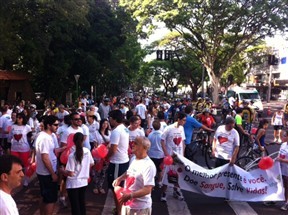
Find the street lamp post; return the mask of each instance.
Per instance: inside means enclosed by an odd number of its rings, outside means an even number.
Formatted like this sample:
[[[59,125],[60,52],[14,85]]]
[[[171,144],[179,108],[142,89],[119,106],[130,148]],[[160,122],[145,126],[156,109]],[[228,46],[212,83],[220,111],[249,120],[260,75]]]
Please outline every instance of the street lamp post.
[[[77,100],[79,95],[78,94],[78,82],[80,77],[81,76],[77,74],[75,75],[74,76],[76,83],[76,100]]]

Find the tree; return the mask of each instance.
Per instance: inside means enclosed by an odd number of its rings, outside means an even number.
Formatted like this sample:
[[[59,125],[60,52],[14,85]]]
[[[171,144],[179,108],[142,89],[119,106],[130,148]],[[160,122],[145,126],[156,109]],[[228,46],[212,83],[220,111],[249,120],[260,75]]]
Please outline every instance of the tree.
[[[179,75],[175,69],[173,68],[172,63],[171,61],[164,61],[152,60],[152,61],[148,63],[148,65],[149,69],[153,71],[154,77],[153,83],[154,81],[155,83],[155,85],[159,87],[162,84],[165,90],[164,93],[166,96],[168,92],[172,92],[173,96],[179,79]]]
[[[222,75],[233,62],[234,58],[252,45],[266,36],[271,36],[277,31],[283,31],[287,29],[288,21],[288,6],[286,0],[270,1],[272,0],[248,0],[244,1],[234,0],[190,0],[184,1],[180,0],[168,1],[161,0],[157,1],[141,0],[121,0],[121,4],[133,12],[133,16],[139,20],[138,30],[143,30],[144,28],[153,29],[158,22],[164,22],[167,28],[176,30],[182,35],[190,49],[194,50],[197,56],[206,68],[213,88],[213,97],[214,101],[218,101],[218,96],[219,80]]]

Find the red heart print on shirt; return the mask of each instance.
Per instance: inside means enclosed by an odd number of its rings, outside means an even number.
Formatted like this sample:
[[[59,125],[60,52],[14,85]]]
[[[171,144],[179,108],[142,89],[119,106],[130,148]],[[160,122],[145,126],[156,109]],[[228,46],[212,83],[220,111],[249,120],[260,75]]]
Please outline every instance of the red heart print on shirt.
[[[280,154],[279,156],[281,159],[285,159],[285,155],[284,154]]]
[[[126,188],[129,189],[135,182],[135,177],[128,176],[126,179]]]
[[[218,139],[219,143],[221,144],[228,141],[228,138],[226,137],[219,136]]]
[[[175,137],[173,140],[174,144],[175,143],[178,147],[179,145],[182,141],[182,138],[180,137]]]
[[[22,138],[22,134],[14,134],[14,139],[18,141]]]

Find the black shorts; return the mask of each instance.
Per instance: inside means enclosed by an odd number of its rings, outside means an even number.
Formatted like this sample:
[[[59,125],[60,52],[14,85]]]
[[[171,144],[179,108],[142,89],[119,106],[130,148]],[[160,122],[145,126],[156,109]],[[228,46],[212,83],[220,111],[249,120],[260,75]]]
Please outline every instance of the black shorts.
[[[113,189],[113,188],[112,184],[115,179],[120,176],[127,171],[127,170],[129,166],[129,162],[121,164],[116,164],[110,163],[107,170],[107,174],[108,188]]]
[[[11,143],[10,141],[9,143],[7,138],[0,138],[0,141],[2,149],[5,150],[11,149]]]
[[[39,182],[40,189],[41,195],[43,199],[43,202],[47,204],[51,203],[55,203],[57,202],[58,192],[58,183],[52,181],[52,176],[50,175],[41,175],[37,174],[37,175]]]
[[[283,128],[283,126],[281,125],[274,125],[274,129],[275,131],[280,130],[284,129]]]
[[[151,158],[151,159],[154,163],[156,167],[157,171],[157,172],[161,172],[162,170],[160,167],[160,166],[163,162],[163,158],[158,159],[156,158]]]

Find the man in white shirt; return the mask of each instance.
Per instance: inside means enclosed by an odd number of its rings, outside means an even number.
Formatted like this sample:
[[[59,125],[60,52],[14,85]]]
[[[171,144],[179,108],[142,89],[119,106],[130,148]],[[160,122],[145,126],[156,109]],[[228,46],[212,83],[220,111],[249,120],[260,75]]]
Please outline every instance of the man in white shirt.
[[[132,151],[135,155],[135,159],[131,163],[127,171],[115,180],[113,184],[117,191],[118,187],[122,181],[125,181],[125,188],[131,191],[129,192],[122,192],[122,197],[118,200],[122,206],[122,214],[143,214],[148,215],[152,214],[152,201],[151,194],[152,190],[155,185],[154,178],[156,174],[156,168],[153,162],[149,157],[147,153],[151,145],[149,139],[145,137],[136,137],[135,141],[132,148]]]
[[[59,110],[56,114],[56,118],[57,116],[61,126],[62,125],[64,124],[64,117],[67,115],[69,115],[69,112],[65,110],[65,109],[64,105],[60,104],[58,107]]]
[[[111,133],[110,142],[111,146],[110,146],[108,154],[106,158],[106,159],[111,161],[110,162],[107,172],[108,188],[113,189],[113,188],[112,184],[115,179],[124,173],[128,169],[129,163],[128,151],[129,143],[129,133],[128,128],[125,127],[122,122],[123,120],[123,115],[121,111],[119,110],[114,110],[109,113],[109,118],[110,124],[113,128],[112,132]],[[116,207],[118,214],[120,214],[121,208],[117,200],[115,193],[114,194],[114,198]]]
[[[19,215],[19,213],[15,202],[11,195],[12,190],[21,185],[22,180],[24,176],[22,164],[20,159],[17,157],[10,155],[4,155],[0,157],[0,208],[1,206],[0,213],[2,215]]]
[[[137,114],[140,116],[141,120],[141,127],[145,129],[146,119],[147,113],[147,109],[144,103],[145,101],[141,99],[140,100],[140,101],[138,105],[136,105],[135,109]]]
[[[7,155],[10,152],[11,146],[8,142],[8,135],[9,131],[8,127],[10,126],[11,129],[11,115],[7,113],[8,109],[8,105],[4,105],[6,106],[3,106],[1,112],[2,112],[2,116],[0,118],[0,143],[2,148]]]
[[[44,131],[40,132],[37,138],[35,143],[36,159],[37,166],[36,167],[36,171],[39,182],[41,195],[43,199],[40,204],[40,214],[51,215],[53,214],[55,203],[57,202],[58,192],[58,175],[56,174],[57,162],[57,158],[55,153],[55,149],[59,147],[57,141],[53,137],[53,133],[56,133],[57,129],[59,125],[58,117],[50,115],[45,118],[43,122],[44,126]]]
[[[231,166],[235,163],[239,149],[240,144],[239,135],[236,129],[234,129],[235,123],[235,121],[233,117],[227,117],[225,120],[225,125],[222,125],[218,127],[215,133],[214,138],[212,145],[212,153],[216,158],[215,167],[217,167],[230,163]]]

